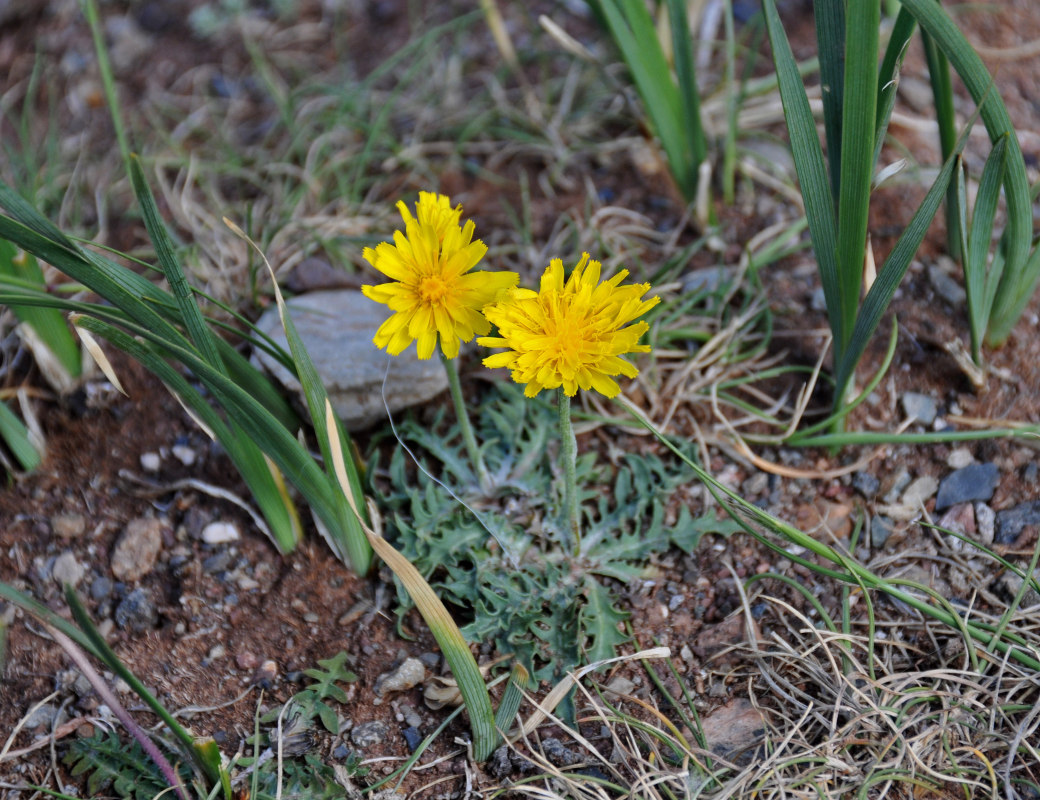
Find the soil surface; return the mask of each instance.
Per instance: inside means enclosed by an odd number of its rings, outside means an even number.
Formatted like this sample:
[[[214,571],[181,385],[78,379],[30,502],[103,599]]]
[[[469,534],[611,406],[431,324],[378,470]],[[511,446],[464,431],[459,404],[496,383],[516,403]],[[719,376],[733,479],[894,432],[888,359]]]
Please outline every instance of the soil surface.
[[[252,734],[257,708],[272,709],[301,689],[304,671],[344,650],[358,681],[344,685],[349,696],[337,735],[316,734],[311,747],[327,763],[342,762],[355,751],[378,777],[409,755],[406,727],[430,733],[448,713],[427,709],[419,686],[381,698],[375,691],[377,679],[410,657],[422,658],[430,674],[447,674],[432,640],[415,614],[405,617],[406,638],[396,629],[393,591],[384,572],[362,580],[337,561],[313,529],[295,553],[281,557],[243,509],[220,494],[250,499],[225,455],[197,428],[161,384],[136,364],[113,353],[126,398],[97,379],[70,397],[52,397],[32,367],[6,371],[6,382],[37,389],[31,402],[47,438],[47,459],[35,473],[14,477],[0,492],[0,578],[67,616],[59,580],[71,578],[119,658],[199,735],[212,735],[229,756]],[[927,477],[942,480],[962,463],[994,464],[1000,477],[984,507],[997,513],[1040,498],[1033,440],[991,439],[960,444],[849,449],[840,453],[765,448],[759,455],[788,469],[788,477],[770,475],[720,450],[712,450],[712,473],[777,515],[829,542],[848,541],[857,513],[893,526],[889,536],[869,535],[857,555],[887,560],[954,597],[970,592],[968,577],[938,558],[913,567],[897,563],[900,549],[934,548],[934,536],[892,512],[908,482]],[[918,431],[983,419],[989,426],[1040,422],[1040,341],[1035,300],[1003,349],[988,354],[990,369],[984,390],[975,391],[944,345],[966,339],[963,303],[943,298],[934,273],[945,245],[939,220],[893,302],[901,326],[894,364],[871,398],[850,419],[851,430],[895,430],[905,418],[904,394],[915,391],[935,400],[936,420]],[[693,556],[673,551],[655,558],[656,576],[622,589],[638,646],[670,645],[683,681],[704,696],[704,717],[727,699],[729,666],[709,657],[744,634],[728,617],[741,603],[735,578],[784,569],[806,584],[816,579],[743,536],[707,537]],[[7,630],[0,699],[0,741],[22,756],[0,760],[0,797],[28,797],[27,784],[70,788],[77,783],[60,761],[64,738],[89,734],[95,725],[99,699],[77,680],[64,653],[33,620],[0,604]],[[72,3],[38,2],[0,24],[0,73],[11,92],[29,77],[38,52],[55,92],[77,99],[57,112],[64,124],[84,126],[86,145],[99,155],[112,148],[85,26]],[[1031,0],[1005,0],[981,10],[959,10],[957,20],[972,41],[981,44],[1017,129],[1032,181],[1040,158],[1039,57],[1003,57],[1000,51],[1040,40],[1040,19]],[[156,52],[158,63],[125,84],[129,113],[151,93],[170,87],[183,66],[214,61],[229,75],[249,71],[249,56],[232,37],[218,52],[194,35],[183,19],[199,2],[104,3],[105,18],[129,20],[146,48],[130,62]],[[819,282],[808,249],[761,274],[777,326],[776,344],[794,361],[815,363],[824,342],[825,317],[812,301]],[[350,56],[359,75],[368,73],[411,34],[406,3],[347,3],[356,47]],[[461,796],[470,782],[490,788],[504,776],[479,772],[454,741],[468,732],[457,720],[421,760],[440,764],[409,777],[403,788],[419,797]],[[683,218],[683,209],[662,173],[646,174],[629,162],[595,178],[615,200],[665,228]],[[911,123],[928,116],[929,89],[918,44],[907,57],[895,134],[923,162],[936,163],[935,130]],[[502,213],[498,194],[520,195],[514,180],[526,165],[506,162],[506,186],[471,175],[442,175],[442,190],[466,197],[466,213],[488,228]],[[880,264],[919,199],[898,183],[880,191],[872,207],[871,232]],[[743,243],[773,220],[756,217],[756,199],[748,193],[723,216],[719,236],[736,258]],[[554,220],[585,201],[581,193],[548,195],[532,183],[534,236],[547,235]],[[118,552],[129,530],[157,527],[159,546],[141,570],[122,567]],[[800,57],[812,52],[812,20],[791,5],[789,29]],[[108,227],[110,244],[129,247],[144,240],[134,220],[118,219]],[[1000,546],[1011,559],[1032,553],[1035,525]],[[363,748],[350,732],[373,720],[386,724],[385,737]],[[885,337],[879,333],[861,365],[863,383],[881,363]],[[506,7],[515,35],[535,35],[531,15]],[[973,532],[986,511],[968,503],[956,508]],[[335,60],[318,33],[313,53],[315,69]],[[215,522],[235,526],[232,541],[212,542]],[[985,143],[973,140],[968,164],[977,176]],[[580,449],[603,448],[603,430],[578,439]],[[568,30],[588,33],[589,20],[564,16]],[[823,587],[821,601],[830,609],[839,603],[833,587]],[[472,391],[480,387],[475,362],[463,377]],[[497,58],[491,38],[473,44]],[[858,469],[828,476],[872,454]],[[33,706],[45,706],[15,732]],[[933,513],[934,489],[923,503]],[[484,662],[496,654],[476,647]],[[47,743],[57,738],[57,760]]]

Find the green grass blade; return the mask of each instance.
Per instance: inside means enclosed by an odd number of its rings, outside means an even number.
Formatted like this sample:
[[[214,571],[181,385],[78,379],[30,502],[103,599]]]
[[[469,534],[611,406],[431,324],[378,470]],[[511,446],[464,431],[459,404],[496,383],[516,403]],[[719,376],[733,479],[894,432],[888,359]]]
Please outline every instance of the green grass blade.
[[[892,29],[878,75],[877,93],[878,97],[875,127],[875,140],[874,163],[878,164],[897,94],[899,73],[913,33],[916,28],[916,20],[906,9],[900,8]]]
[[[813,7],[818,48],[824,125],[827,148],[831,194],[836,199],[841,196],[841,172],[843,159],[844,101],[845,94],[846,42],[847,30],[845,0],[816,0]]]
[[[22,470],[31,471],[37,468],[41,461],[41,454],[36,448],[25,425],[4,402],[0,402],[0,439],[8,449]]]
[[[958,135],[956,124],[953,91],[948,60],[929,34],[923,31],[921,35],[927,63],[939,132],[941,157],[944,162],[954,151]],[[956,260],[960,257],[960,242],[961,238],[959,213],[956,208],[956,186],[952,184],[948,192],[946,206],[947,246],[950,256]]]
[[[868,292],[856,317],[848,347],[837,364],[835,380],[837,386],[846,387],[854,374],[856,365],[878,325],[910,263],[917,252],[938,209],[952,177],[956,159],[949,159],[879,271],[876,279]]]
[[[781,24],[774,0],[762,0],[767,30],[774,57],[780,94],[788,129],[792,154],[799,181],[813,248],[818,264],[828,312],[828,318],[836,342],[847,338],[841,331],[842,320],[838,314],[840,294],[837,261],[837,237],[835,207],[815,123],[801,77],[789,43]]]
[[[330,440],[333,467],[343,494],[375,551],[399,579],[420,612],[438,643],[456,681],[469,714],[473,741],[473,754],[476,761],[482,762],[489,758],[498,741],[490,695],[475,659],[459,628],[436,593],[415,567],[398,551],[372,530],[361,516],[347,473],[341,440]],[[335,430],[336,418],[330,403],[326,403],[326,430]]]
[[[691,201],[696,195],[696,165],[687,146],[682,99],[674,82],[649,12],[643,0],[601,0],[597,5],[619,50],[632,76],[633,82],[644,104],[653,131],[659,138],[674,177],[684,198]]]
[[[966,226],[967,233],[962,233],[962,265],[964,271],[973,359],[981,366],[981,347],[989,321],[990,311],[989,301],[998,285],[1003,268],[1003,261],[995,257],[991,265],[986,265],[992,239],[992,233],[1005,171],[1008,136],[1003,136],[998,140],[986,162],[980,180],[970,223],[964,218],[960,223]],[[958,201],[963,211],[966,207],[966,196],[961,196],[959,186]]]
[[[859,304],[868,225],[869,207],[874,165],[873,159],[876,116],[877,69],[879,50],[880,7],[876,2],[850,3],[846,22],[845,77],[841,148],[840,187],[838,197],[838,228],[837,257],[839,300],[837,314],[842,320],[840,331],[835,332],[835,353],[837,362],[843,358],[850,342]],[[845,384],[838,380],[835,389],[835,409],[844,403]]]
[[[21,322],[32,327],[38,337],[52,354],[60,366],[70,378],[77,378],[81,371],[81,362],[79,349],[62,315],[54,309],[11,306],[11,310]],[[0,239],[0,279],[5,277],[17,279],[44,288],[45,284],[44,275],[35,257],[30,253],[18,249],[10,242]]]
[[[687,5],[684,0],[667,0],[667,4],[673,47],[673,57],[678,85],[678,91],[686,140],[684,150],[688,160],[686,168],[693,171],[692,180],[696,189],[697,177],[696,170],[706,156],[706,146],[700,113],[700,102],[692,43],[692,37],[688,26]]]
[[[977,53],[940,5],[933,0],[903,0],[903,6],[913,13],[922,29],[926,30],[945,55],[977,104],[981,104],[981,116],[993,143],[1003,135],[1008,135],[1008,151],[1006,157],[1005,194],[1007,209],[1007,243],[1004,272],[998,286],[991,315],[987,343],[997,346],[1005,341],[1032,294],[1040,275],[1040,260],[1028,259],[1032,238],[1032,206],[1028,180],[1020,147],[1005,105],[997,92],[993,91],[993,81]]]
[[[328,399],[327,391],[286,306],[274,272],[263,253],[236,225],[225,219],[233,231],[254,247],[268,268],[274,289],[278,311],[304,395],[322,454],[330,486],[336,487],[336,477],[333,471],[331,440],[325,409]],[[340,557],[346,560],[359,575],[366,575],[372,563],[372,552],[364,532],[357,518],[348,505],[342,492],[333,491],[332,496],[338,508],[339,524],[328,529]],[[355,497],[363,497],[361,478],[352,459],[346,467],[351,489]],[[336,418],[334,427],[341,449],[349,450],[350,440],[340,421]]]

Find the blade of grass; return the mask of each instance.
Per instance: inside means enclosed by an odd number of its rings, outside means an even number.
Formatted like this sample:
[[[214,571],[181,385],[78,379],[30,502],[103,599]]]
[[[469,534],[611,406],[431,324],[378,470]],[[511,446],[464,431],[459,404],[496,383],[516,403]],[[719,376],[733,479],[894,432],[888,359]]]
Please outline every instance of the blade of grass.
[[[844,0],[817,0],[813,6],[814,18],[818,48],[823,116],[829,166],[831,195],[836,203],[841,196],[841,172],[843,161],[843,132],[846,122],[843,111],[845,94],[847,90],[845,73],[846,63],[846,4]]]
[[[939,133],[941,158],[944,162],[954,151],[958,137],[956,124],[952,84],[948,59],[936,45],[933,39],[926,31],[922,31],[921,38],[925,53]],[[956,206],[956,186],[951,186],[946,199],[947,248],[950,256],[956,260],[961,257],[961,236],[959,215]]]
[[[333,465],[342,493],[347,500],[373,549],[387,564],[405,587],[438,643],[452,671],[469,714],[473,741],[474,759],[481,763],[488,758],[499,741],[489,693],[479,668],[461,632],[444,605],[428,583],[411,563],[367,524],[359,511],[345,464],[342,440],[338,439],[329,443]],[[330,402],[326,401],[326,430],[337,430],[337,421]]]
[[[877,113],[875,125],[875,141],[874,164],[879,162],[889,123],[896,99],[900,70],[916,25],[916,19],[906,10],[901,7],[892,28],[878,75],[878,93]]]
[[[0,402],[0,439],[8,448],[22,470],[31,471],[37,468],[41,461],[41,454],[36,448],[33,443],[28,430],[24,424],[5,403]]]

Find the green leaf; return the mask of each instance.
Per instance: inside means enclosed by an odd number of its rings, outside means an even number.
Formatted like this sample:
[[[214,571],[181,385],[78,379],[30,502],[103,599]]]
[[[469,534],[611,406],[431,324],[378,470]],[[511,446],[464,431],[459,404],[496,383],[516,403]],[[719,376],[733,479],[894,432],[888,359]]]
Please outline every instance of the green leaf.
[[[37,468],[41,461],[42,455],[33,443],[28,430],[22,422],[11,410],[6,403],[0,402],[0,438],[10,451],[21,468],[26,471],[31,471]]]
[[[613,604],[614,599],[610,591],[602,585],[592,576],[586,576],[583,586],[585,601],[580,613],[580,628],[586,639],[586,655],[590,663],[615,657],[618,647],[628,641],[628,637],[620,631],[619,625],[628,618],[628,614],[617,609]]]

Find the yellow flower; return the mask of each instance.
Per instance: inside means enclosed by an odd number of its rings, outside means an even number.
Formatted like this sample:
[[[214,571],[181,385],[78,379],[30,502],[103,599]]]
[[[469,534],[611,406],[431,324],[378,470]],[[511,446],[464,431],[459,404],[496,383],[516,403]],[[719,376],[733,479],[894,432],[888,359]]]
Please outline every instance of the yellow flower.
[[[509,367],[515,382],[526,385],[524,394],[533,398],[543,389],[552,389],[562,386],[567,396],[574,396],[578,389],[594,389],[608,397],[615,397],[621,389],[612,376],[636,377],[638,369],[620,356],[628,353],[649,352],[649,346],[637,343],[649,327],[645,321],[629,324],[660,302],[658,297],[640,299],[650,288],[649,284],[619,285],[629,274],[625,269],[600,284],[601,264],[584,253],[565,284],[562,260],[553,259],[541,279],[539,292],[514,288],[506,298],[484,309],[485,316],[498,327],[500,337],[482,337],[477,340],[481,346],[508,348],[483,360],[489,368]]]
[[[494,302],[517,283],[518,275],[512,272],[470,272],[488,251],[482,241],[473,241],[474,224],[471,220],[460,226],[462,206],[452,207],[447,196],[421,192],[414,217],[403,201],[397,204],[405,224],[405,232],[395,231],[393,244],[382,242],[375,249],[365,248],[362,255],[372,266],[391,279],[388,283],[362,286],[363,293],[372,300],[385,304],[395,313],[380,326],[374,337],[374,343],[396,357],[415,340],[419,359],[428,359],[433,353],[439,338],[442,351],[447,358],[458,356],[460,341],[469,342],[477,335],[489,333],[490,325],[480,311],[484,306]]]

